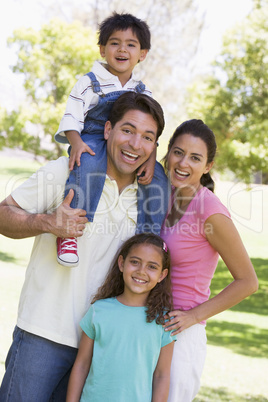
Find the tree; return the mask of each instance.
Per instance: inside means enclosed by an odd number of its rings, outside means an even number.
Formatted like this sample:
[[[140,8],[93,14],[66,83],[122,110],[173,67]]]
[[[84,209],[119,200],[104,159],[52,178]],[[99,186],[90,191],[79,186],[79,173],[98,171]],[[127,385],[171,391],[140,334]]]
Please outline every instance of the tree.
[[[240,24],[227,33],[224,39],[222,52],[214,64],[214,75],[195,83],[192,87],[188,110],[188,115],[202,118],[212,129],[216,136],[219,148],[219,156],[217,160],[218,170],[231,169],[237,177],[248,183],[252,181],[253,175],[262,172],[263,182],[268,183],[268,52],[268,0],[259,0],[254,3],[253,12]]]
[[[62,148],[53,139],[66,105],[67,98],[77,79],[78,74],[82,75],[89,71],[98,54],[98,49],[96,45],[96,38],[91,29],[83,27],[79,21],[69,24],[55,18],[47,24],[43,25],[39,31],[31,29],[18,29],[9,40],[9,44],[17,47],[18,60],[13,68],[13,72],[23,74],[24,86],[27,98],[17,111],[8,112],[1,109],[0,129],[3,135],[0,147],[5,141],[5,146],[19,146],[24,150],[50,157],[61,156]],[[45,148],[43,141],[48,142]]]

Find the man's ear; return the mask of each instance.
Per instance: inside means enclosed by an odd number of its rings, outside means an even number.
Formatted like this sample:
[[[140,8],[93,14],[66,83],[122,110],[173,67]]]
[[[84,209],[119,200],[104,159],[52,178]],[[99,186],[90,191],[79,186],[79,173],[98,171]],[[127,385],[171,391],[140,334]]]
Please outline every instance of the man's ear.
[[[107,140],[109,137],[112,127],[111,123],[112,122],[108,121],[105,123],[104,130],[104,138]]]
[[[105,56],[105,46],[104,45],[100,45],[99,48],[100,54],[103,59]]]
[[[148,49],[142,49],[140,54],[139,61],[139,62],[144,61],[147,55],[148,51]]]

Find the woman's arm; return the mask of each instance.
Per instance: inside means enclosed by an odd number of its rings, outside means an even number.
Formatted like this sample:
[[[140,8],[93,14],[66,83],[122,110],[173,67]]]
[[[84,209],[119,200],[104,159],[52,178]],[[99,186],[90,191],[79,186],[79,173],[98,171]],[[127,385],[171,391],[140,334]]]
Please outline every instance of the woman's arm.
[[[169,326],[169,330],[175,330],[173,334],[175,335],[194,324],[198,323],[211,317],[237,304],[250,295],[258,290],[258,280],[253,266],[232,220],[221,214],[216,214],[209,217],[205,223],[205,230],[207,227],[207,239],[214,249],[218,251],[234,279],[231,283],[216,296],[196,307],[188,311],[177,311],[170,312],[170,316],[175,317],[169,323],[165,324],[165,327]]]
[[[68,385],[66,402],[79,402],[85,382],[89,372],[91,364],[93,353],[94,340],[90,338],[82,331],[82,336],[77,356],[73,367],[71,373]]]
[[[170,380],[170,370],[173,351],[174,346],[174,342],[172,342],[167,345],[161,348],[160,354],[156,368],[154,372],[153,379],[152,402],[166,402],[168,399]]]

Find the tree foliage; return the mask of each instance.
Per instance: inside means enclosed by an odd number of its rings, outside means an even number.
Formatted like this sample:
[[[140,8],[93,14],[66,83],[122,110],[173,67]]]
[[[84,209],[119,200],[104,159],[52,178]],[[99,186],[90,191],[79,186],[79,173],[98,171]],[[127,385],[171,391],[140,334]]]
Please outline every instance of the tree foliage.
[[[53,19],[48,24],[44,24],[38,32],[32,29],[20,29],[15,31],[8,44],[16,46],[17,52],[17,62],[13,69],[14,73],[19,73],[23,75],[24,87],[27,97],[17,111],[8,112],[2,109],[1,113],[0,128],[3,135],[0,147],[4,141],[8,147],[18,146],[37,155],[41,154],[48,157],[55,157],[61,155],[62,150],[58,144],[53,141],[53,137],[58,128],[59,123],[65,109],[67,98],[77,79],[78,74],[82,75],[88,72],[99,53],[96,44],[96,38],[91,29],[83,27],[79,21],[69,24],[57,19]],[[44,148],[44,141],[48,144]]]
[[[219,149],[219,155],[217,161],[217,165],[220,170],[228,168],[234,172],[238,178],[250,183],[254,174],[262,172],[263,182],[267,182],[268,176],[268,49],[268,1],[255,1],[254,9],[251,14],[240,24],[227,33],[224,39],[222,52],[214,64],[214,75],[201,80],[192,86],[188,112],[189,116],[199,116],[212,128],[217,138]]]
[[[152,46],[146,60],[138,66],[139,72],[142,78],[153,92],[154,97],[165,106],[173,102],[180,103],[180,94],[185,85],[191,78],[191,73],[195,65],[194,58],[198,48],[201,33],[204,23],[204,17],[199,9],[198,1],[194,0],[139,0],[127,2],[124,0],[90,0],[86,2],[79,0],[75,3],[71,0],[60,0],[51,8],[50,13],[56,13],[66,18],[66,10],[69,10],[70,17],[82,21],[85,26],[90,26],[94,31],[98,30],[99,23],[115,11],[119,13],[130,13],[146,21],[150,28],[152,38]]]
[[[131,13],[148,22],[152,36],[152,47],[145,61],[134,68],[152,91],[154,98],[158,100],[163,107],[167,121],[172,119],[175,110],[181,111],[184,106],[184,92],[186,85],[190,80],[194,57],[197,51],[200,35],[203,25],[203,17],[198,9],[196,0],[172,0],[167,2],[163,0],[139,0],[125,4],[125,0],[93,0],[85,1],[58,0],[51,5],[43,5],[43,12],[50,21],[38,31],[31,29],[18,29],[9,40],[9,44],[17,49],[17,61],[12,71],[23,76],[25,91],[28,99],[19,106],[19,110],[8,113],[4,110],[1,111],[0,130],[3,136],[0,145],[5,141],[6,146],[19,146],[36,154],[41,154],[49,158],[61,155],[62,149],[53,139],[64,111],[67,99],[71,89],[78,78],[89,71],[94,60],[100,58],[96,43],[96,33],[99,23],[114,11]],[[49,19],[54,15],[58,15],[61,19]],[[179,118],[176,114],[176,125]]]

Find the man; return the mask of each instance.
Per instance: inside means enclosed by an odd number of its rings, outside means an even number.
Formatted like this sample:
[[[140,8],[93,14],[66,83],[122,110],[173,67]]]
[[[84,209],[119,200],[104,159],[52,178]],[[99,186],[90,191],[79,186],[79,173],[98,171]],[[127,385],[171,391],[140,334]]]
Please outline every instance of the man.
[[[64,401],[70,370],[75,359],[80,338],[79,321],[88,309],[92,297],[104,279],[114,256],[122,242],[137,232],[150,231],[158,233],[167,207],[168,187],[167,181],[158,186],[154,185],[157,196],[150,200],[142,199],[139,194],[136,177],[136,171],[143,162],[147,160],[156,147],[157,140],[164,127],[164,121],[162,109],[156,101],[145,95],[130,92],[122,94],[115,103],[111,112],[110,120],[105,123],[104,136],[107,141],[107,174],[103,185],[93,189],[100,198],[92,222],[88,222],[84,210],[71,208],[70,203],[74,194],[72,189],[62,203],[65,183],[69,173],[67,158],[63,157],[48,163],[18,188],[0,204],[0,234],[13,238],[36,237],[20,299],[17,326],[14,332],[13,341],[6,362],[6,371],[0,391],[0,401],[22,402],[27,401]],[[78,237],[78,245],[80,256],[79,266],[73,268],[68,268],[57,264],[55,244],[56,236],[67,237]]]

